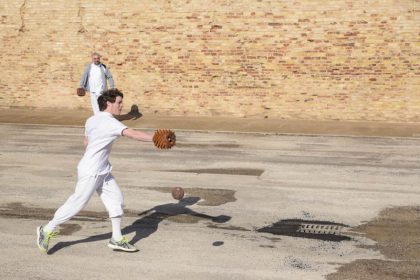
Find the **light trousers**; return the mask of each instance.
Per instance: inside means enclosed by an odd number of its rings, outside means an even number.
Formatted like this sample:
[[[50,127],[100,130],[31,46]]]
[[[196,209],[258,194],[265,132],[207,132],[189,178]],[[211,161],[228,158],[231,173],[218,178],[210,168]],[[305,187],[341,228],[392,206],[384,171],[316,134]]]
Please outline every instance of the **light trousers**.
[[[101,94],[99,93],[91,92],[90,95],[91,100],[91,104],[93,111],[94,115],[95,115],[100,112],[98,102],[97,100],[98,98]]]
[[[46,231],[54,231],[57,226],[69,220],[83,209],[87,204],[94,192],[96,191],[100,197],[108,212],[110,218],[121,216],[123,215],[123,195],[117,183],[111,173],[95,176],[78,173],[78,180],[75,191],[59,209],[55,213],[54,217],[46,226]]]

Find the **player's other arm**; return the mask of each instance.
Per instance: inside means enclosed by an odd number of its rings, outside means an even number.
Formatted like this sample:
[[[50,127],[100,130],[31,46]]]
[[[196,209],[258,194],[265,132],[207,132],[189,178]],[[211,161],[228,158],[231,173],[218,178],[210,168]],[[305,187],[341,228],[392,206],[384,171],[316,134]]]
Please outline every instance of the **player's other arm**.
[[[81,79],[79,85],[80,88],[84,88],[86,91],[87,87],[87,82],[89,74],[89,73],[90,68],[88,64],[85,69]]]
[[[137,131],[133,129],[129,128],[123,130],[122,135],[123,136],[136,140],[140,141],[151,142],[153,141],[153,134]]]
[[[106,70],[105,75],[109,82],[110,88],[113,89],[115,88],[115,86],[113,78],[111,72],[107,67]]]

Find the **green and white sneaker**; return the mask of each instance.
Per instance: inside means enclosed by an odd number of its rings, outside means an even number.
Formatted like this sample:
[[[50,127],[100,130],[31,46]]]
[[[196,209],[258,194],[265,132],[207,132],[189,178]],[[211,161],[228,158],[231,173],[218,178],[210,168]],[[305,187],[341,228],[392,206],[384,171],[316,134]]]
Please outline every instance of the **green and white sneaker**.
[[[58,236],[58,232],[57,231],[49,232],[45,232],[43,226],[39,226],[38,228],[37,226],[37,244],[40,250],[44,252],[47,252],[48,250],[49,242],[51,238],[54,238]]]
[[[116,250],[124,251],[129,252],[135,252],[139,250],[133,245],[129,244],[127,239],[124,236],[119,242],[115,241],[112,237],[110,240],[108,244],[108,247],[113,249]]]

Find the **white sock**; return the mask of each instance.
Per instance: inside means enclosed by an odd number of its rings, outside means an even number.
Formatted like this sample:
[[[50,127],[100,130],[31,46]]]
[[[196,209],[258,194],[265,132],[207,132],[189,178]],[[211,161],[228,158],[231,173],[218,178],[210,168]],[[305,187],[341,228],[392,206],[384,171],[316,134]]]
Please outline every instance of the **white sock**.
[[[122,239],[121,228],[121,216],[117,216],[119,217],[115,217],[111,218],[112,228],[112,237],[115,241],[119,241]]]

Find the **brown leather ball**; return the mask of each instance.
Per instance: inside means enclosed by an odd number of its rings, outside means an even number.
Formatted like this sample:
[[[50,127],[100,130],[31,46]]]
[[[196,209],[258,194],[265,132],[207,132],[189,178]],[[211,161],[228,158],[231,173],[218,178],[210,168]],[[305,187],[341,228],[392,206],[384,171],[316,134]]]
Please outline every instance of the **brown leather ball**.
[[[86,93],[84,89],[82,88],[77,88],[77,95],[80,96],[84,96]]]
[[[184,192],[183,188],[179,187],[174,187],[172,190],[172,197],[175,199],[179,200],[183,198],[184,196]]]

